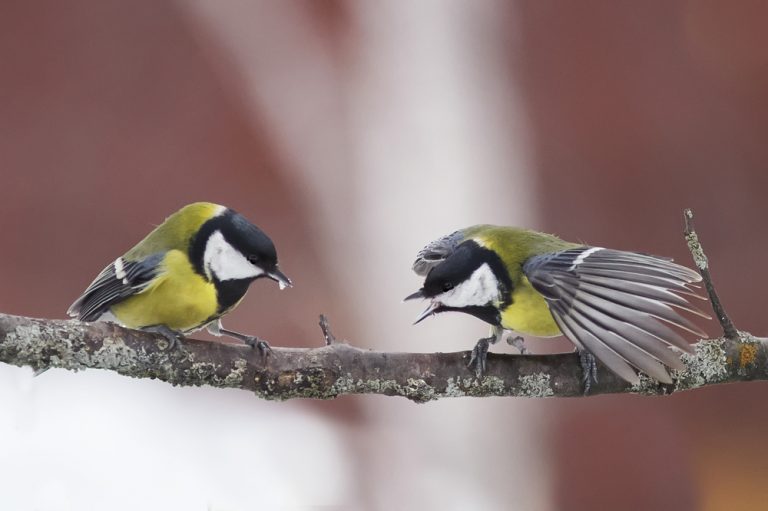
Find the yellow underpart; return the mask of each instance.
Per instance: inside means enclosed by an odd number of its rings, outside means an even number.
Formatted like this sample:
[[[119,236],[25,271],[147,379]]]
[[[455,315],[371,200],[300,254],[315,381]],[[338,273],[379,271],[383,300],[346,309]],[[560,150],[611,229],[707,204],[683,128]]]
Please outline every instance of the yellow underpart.
[[[131,328],[139,328],[158,325],[164,325],[174,330],[183,332],[200,327],[216,314],[218,308],[217,293],[214,285],[195,272],[186,254],[179,250],[172,250],[167,253],[160,266],[159,276],[143,291],[113,306],[111,310],[115,317],[124,325]]]
[[[561,334],[560,330],[554,320],[543,296],[534,289],[526,277],[522,276],[516,285],[512,294],[512,304],[501,312],[501,322],[503,328],[519,333],[541,337],[553,337]]]

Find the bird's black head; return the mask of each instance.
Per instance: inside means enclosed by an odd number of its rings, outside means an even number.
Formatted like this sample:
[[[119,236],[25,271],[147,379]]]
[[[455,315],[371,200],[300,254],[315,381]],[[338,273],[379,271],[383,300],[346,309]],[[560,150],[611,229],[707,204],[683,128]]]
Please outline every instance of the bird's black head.
[[[190,246],[190,257],[198,273],[217,283],[238,282],[247,284],[258,278],[265,277],[277,281],[281,288],[292,286],[291,280],[279,270],[276,249],[271,239],[261,230],[235,211],[228,209],[207,221],[196,234]]]
[[[432,304],[417,318],[416,324],[432,314],[448,311],[456,311],[468,313],[494,325],[499,324],[500,320],[499,311],[505,303],[509,303],[512,287],[510,276],[499,256],[491,250],[483,247],[473,240],[467,240],[460,245],[447,258],[432,269],[428,274],[421,289],[406,298],[406,300],[418,298],[430,299]]]
[[[241,253],[245,256],[247,260],[255,266],[267,270],[277,268],[277,253],[273,242],[265,233],[246,219],[241,215],[235,212],[231,212],[227,221],[222,227],[222,233],[227,241]]]

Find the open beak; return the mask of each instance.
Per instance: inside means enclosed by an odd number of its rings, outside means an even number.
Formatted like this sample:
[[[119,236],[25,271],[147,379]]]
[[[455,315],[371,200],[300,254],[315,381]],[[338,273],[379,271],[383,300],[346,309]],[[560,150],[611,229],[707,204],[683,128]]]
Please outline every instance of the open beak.
[[[432,301],[428,307],[418,316],[413,325],[417,324],[433,314],[440,308],[442,304],[437,301]],[[422,299],[426,297],[422,289],[421,289],[406,297],[403,301],[407,301],[415,299]]]
[[[267,277],[277,282],[281,290],[287,288],[292,287],[292,281],[284,274],[277,268],[267,273]]]
[[[442,305],[439,301],[433,301],[417,318],[414,322],[414,325],[419,323],[428,317],[436,313],[437,311]]]

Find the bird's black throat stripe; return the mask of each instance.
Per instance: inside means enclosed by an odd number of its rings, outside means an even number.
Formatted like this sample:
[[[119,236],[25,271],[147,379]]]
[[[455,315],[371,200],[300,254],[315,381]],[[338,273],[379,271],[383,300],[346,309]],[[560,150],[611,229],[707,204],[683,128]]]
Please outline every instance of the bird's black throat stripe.
[[[218,313],[222,314],[227,311],[239,302],[247,292],[249,286],[253,279],[240,279],[223,281],[214,280],[214,284],[216,288],[218,300]]]
[[[459,308],[453,307],[442,306],[435,310],[436,313],[449,312],[453,311],[460,312],[471,315],[494,326],[501,326],[501,316],[498,308],[491,305],[486,306],[471,306]]]

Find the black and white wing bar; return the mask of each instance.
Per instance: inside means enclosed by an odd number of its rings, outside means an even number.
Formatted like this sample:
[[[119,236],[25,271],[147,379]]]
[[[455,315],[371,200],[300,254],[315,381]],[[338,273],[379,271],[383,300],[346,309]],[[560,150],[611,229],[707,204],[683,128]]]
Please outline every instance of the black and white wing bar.
[[[72,304],[68,311],[69,315],[84,321],[95,321],[114,304],[143,290],[158,273],[158,267],[163,258],[163,254],[156,254],[137,261],[127,261],[123,258],[119,258],[105,268],[88,287],[81,297]]]

